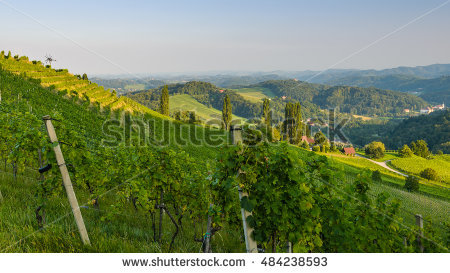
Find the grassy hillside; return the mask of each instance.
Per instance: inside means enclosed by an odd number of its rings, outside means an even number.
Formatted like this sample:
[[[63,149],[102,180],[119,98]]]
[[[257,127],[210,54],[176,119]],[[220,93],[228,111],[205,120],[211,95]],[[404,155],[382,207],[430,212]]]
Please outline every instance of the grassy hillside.
[[[169,101],[170,111],[173,112],[181,110],[182,111],[194,111],[201,119],[206,120],[218,119],[221,120],[222,118],[222,112],[214,108],[206,106],[200,103],[196,100],[190,95],[186,94],[176,95],[170,96]],[[245,120],[245,118],[240,117],[233,114],[233,120]]]
[[[262,113],[262,103],[258,102],[258,103],[251,102],[247,100],[242,96],[233,90],[229,89],[222,89],[208,82],[192,81],[191,82],[174,84],[168,85],[169,95],[177,95],[188,94],[198,102],[210,108],[211,107],[222,112],[223,102],[226,95],[228,95],[233,108],[233,113],[238,116],[248,118],[260,117]],[[128,93],[127,96],[153,109],[158,109],[162,87],[154,89]]]
[[[199,160],[214,160],[217,150],[204,144],[200,146],[190,143],[183,145],[177,138],[190,139],[192,131],[196,132],[199,143],[205,143],[209,139],[218,137],[220,141],[224,141],[227,137],[223,131],[194,125],[183,124],[174,121],[127,98],[116,102],[123,102],[123,107],[111,111],[111,107],[102,107],[98,104],[90,100],[76,96],[69,96],[64,92],[59,92],[51,86],[47,87],[43,87],[40,82],[33,79],[25,78],[21,75],[7,71],[2,68],[0,71],[0,87],[2,98],[2,105],[5,107],[13,107],[17,110],[24,112],[29,112],[34,115],[39,119],[45,115],[57,115],[68,126],[74,126],[87,137],[89,146],[94,149],[101,144],[102,139],[106,138],[102,130],[103,124],[106,120],[113,119],[119,119],[123,123],[123,111],[133,108],[135,114],[139,114],[139,119],[143,118],[147,124],[151,124],[154,138],[176,149],[182,149],[195,156],[199,156]],[[136,111],[142,108],[142,112]]]
[[[2,102],[0,106],[0,159],[0,191],[3,197],[0,201],[0,252],[200,252],[203,244],[194,240],[205,236],[204,230],[210,202],[210,191],[217,180],[212,181],[211,174],[216,173],[217,156],[222,150],[220,144],[228,141],[228,133],[221,130],[177,122],[149,110],[140,113],[136,107],[130,119],[139,119],[152,135],[141,137],[140,123],[135,127],[124,126],[126,104],[112,111],[108,103],[104,106],[85,97],[62,92],[52,85],[45,87],[39,80],[2,69],[0,71],[0,89],[2,93]],[[41,118],[44,114],[56,117],[54,121],[79,202],[92,243],[90,247],[81,245],[72,217],[71,210],[61,186],[61,177],[55,166],[42,182],[37,172],[39,151],[45,151],[44,159],[56,166],[50,152],[46,153],[54,144],[49,144]],[[353,183],[363,167],[341,163],[329,165],[326,159],[294,146],[271,145],[269,149],[273,151],[287,150],[292,152],[289,156],[300,162],[293,168],[305,170],[305,178],[341,176],[340,167],[347,174],[333,190],[338,192]],[[242,252],[245,248],[240,227],[240,214],[236,213],[235,217],[227,220],[212,239],[213,252]],[[405,199],[406,205],[415,202],[419,207],[413,211],[423,213],[425,217],[442,221],[447,220],[444,214],[428,209],[419,210],[435,201],[430,207],[437,210],[448,211],[448,203],[444,203],[433,197],[423,198],[417,194],[407,194],[391,190],[395,196]],[[108,148],[104,146],[102,140],[107,138],[103,129],[104,122],[111,119],[118,120],[117,131],[130,135],[132,145]],[[161,240],[155,240],[157,217],[158,210],[154,201],[160,199],[160,193],[164,194],[165,212],[162,223]],[[180,226],[179,234],[171,250],[170,245],[176,229],[168,217],[169,211],[178,219]],[[38,224],[36,210],[39,206],[45,206],[46,222],[43,229]],[[393,175],[384,174],[390,185],[401,184],[401,180]],[[26,150],[27,144],[37,135],[41,137],[39,143]],[[340,200],[346,208],[356,205],[345,197]],[[327,167],[318,173],[318,169],[308,170],[312,163]],[[371,194],[389,190],[381,187],[371,186]],[[12,167],[19,163],[25,166],[14,176]],[[136,145],[142,140],[155,140],[148,146]],[[239,209],[239,201],[225,210]],[[169,146],[171,151],[163,150],[161,146]],[[234,171],[226,177],[235,177]],[[237,191],[232,198],[237,199]],[[219,190],[215,195],[221,197]]]
[[[130,112],[147,113],[157,116],[159,114],[126,97],[118,97],[113,94],[111,90],[106,90],[101,86],[73,75],[66,70],[55,70],[49,67],[44,66],[40,61],[29,61],[28,57],[6,57],[3,52],[0,55],[0,69],[34,80],[43,87],[58,91],[69,96],[76,96],[88,100],[94,104],[98,104],[101,108],[109,108],[112,110],[125,110]]]
[[[351,157],[339,155],[331,155],[332,161],[337,163],[339,165],[343,164],[346,170],[350,172],[354,172],[363,169],[369,169],[373,171],[377,170],[381,172],[384,177],[384,181],[389,185],[396,188],[402,188],[405,182],[405,178],[398,174],[392,172],[378,165],[363,158],[359,157]],[[428,195],[433,196],[447,200],[450,200],[450,187],[442,184],[436,183],[431,182],[424,179],[420,179],[420,192]]]
[[[101,205],[99,209],[94,209],[91,204],[89,192],[79,186],[75,188],[92,244],[90,247],[82,245],[65,196],[61,194],[50,200],[47,206],[47,220],[49,224],[45,229],[38,231],[33,209],[38,205],[37,199],[33,198],[38,188],[38,173],[34,170],[30,170],[14,179],[10,169],[3,169],[0,165],[0,189],[4,198],[0,205],[0,213],[2,220],[0,227],[0,249],[4,252],[148,252],[152,253],[169,252],[168,246],[174,229],[169,221],[168,217],[164,218],[162,243],[153,242],[152,221],[149,215],[136,210],[131,203],[119,210],[113,208],[117,201],[121,198],[113,191],[101,197]],[[415,223],[413,212],[422,214],[426,220],[425,225],[427,229],[433,227],[438,233],[446,231],[439,223],[450,220],[448,214],[450,207],[449,202],[435,198],[431,196],[408,192],[399,187],[393,187],[390,183],[401,183],[400,179],[383,172],[383,183],[370,183],[370,196],[374,196],[382,192],[388,193],[390,197],[401,200],[401,207],[400,214],[406,226],[414,227]],[[241,239],[241,229],[223,229],[212,238],[213,252],[245,252],[245,245]],[[193,241],[192,238],[201,236],[202,232],[200,226],[186,219],[189,228],[182,229],[172,251],[177,252],[189,252],[196,253],[201,251],[201,243]],[[331,161],[334,168],[346,170],[347,176],[343,181],[344,185],[352,182],[361,170],[361,166],[356,167],[337,160],[334,156]],[[292,147],[298,157],[306,160],[311,153],[304,150]]]
[[[410,173],[419,176],[422,171],[427,168],[431,168],[437,171],[438,174],[441,181],[448,185],[450,187],[450,155],[434,155],[431,159],[427,159],[413,155],[412,157],[406,158],[399,158],[391,161],[392,166],[407,173]]]
[[[234,89],[236,92],[246,99],[252,102],[260,102],[265,98],[272,98],[276,96],[270,89],[264,88],[240,88],[238,89]]]

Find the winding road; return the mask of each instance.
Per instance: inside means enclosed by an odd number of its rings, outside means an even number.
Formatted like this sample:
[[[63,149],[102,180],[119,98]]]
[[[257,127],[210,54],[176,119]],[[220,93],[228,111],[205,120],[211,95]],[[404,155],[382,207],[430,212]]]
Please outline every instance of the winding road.
[[[388,160],[383,162],[378,162],[363,156],[358,154],[355,155],[358,157],[365,158],[365,159],[370,161],[390,171],[396,173],[405,177],[409,176],[405,174],[391,168],[385,164],[390,161],[392,160]]]

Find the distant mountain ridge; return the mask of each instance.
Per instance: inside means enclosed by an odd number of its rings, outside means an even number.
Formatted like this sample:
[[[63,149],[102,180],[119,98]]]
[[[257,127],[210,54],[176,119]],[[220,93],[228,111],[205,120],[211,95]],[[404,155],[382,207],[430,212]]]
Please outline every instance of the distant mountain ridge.
[[[397,74],[392,75],[380,76],[353,76],[341,78],[326,82],[327,84],[334,85],[344,85],[366,87],[374,87],[378,88],[412,93],[417,95],[429,102],[435,104],[439,104],[444,103],[448,105],[450,104],[450,76],[442,76],[437,78],[427,79],[409,75]]]
[[[377,70],[373,69],[362,70],[354,69],[333,69],[322,71],[283,71],[271,72],[277,75],[315,83],[323,83],[323,84],[331,82],[341,78],[352,77],[375,76],[400,75],[404,75],[417,77],[425,79],[437,78],[438,77],[450,75],[450,64],[431,64],[433,65],[410,67],[403,66],[394,68]]]

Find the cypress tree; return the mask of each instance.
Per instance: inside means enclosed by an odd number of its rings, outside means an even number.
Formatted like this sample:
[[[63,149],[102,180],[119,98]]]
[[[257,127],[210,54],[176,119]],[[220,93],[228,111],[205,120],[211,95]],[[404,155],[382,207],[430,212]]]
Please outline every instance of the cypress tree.
[[[229,96],[227,94],[224,99],[222,114],[223,122],[223,129],[228,130],[232,120],[232,107]]]
[[[168,116],[169,114],[169,98],[168,87],[169,86],[165,85],[162,90],[160,101],[160,114]]]
[[[265,124],[268,137],[271,142],[272,140],[272,117],[272,113],[270,110],[270,103],[269,99],[264,99],[263,104],[263,116]]]
[[[291,144],[295,144],[298,143],[300,138],[298,136],[302,133],[303,129],[302,122],[302,118],[301,107],[299,103],[294,104],[289,102],[288,102],[285,107],[285,133],[287,137]]]
[[[267,127],[271,127],[271,116],[270,107],[270,103],[269,99],[264,99],[263,104],[263,117],[267,126]]]

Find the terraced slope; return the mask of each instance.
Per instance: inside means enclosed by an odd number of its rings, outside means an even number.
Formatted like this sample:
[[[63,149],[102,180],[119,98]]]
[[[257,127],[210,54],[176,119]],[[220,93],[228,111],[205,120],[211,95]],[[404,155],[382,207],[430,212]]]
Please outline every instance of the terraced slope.
[[[159,114],[138,103],[127,97],[118,97],[112,92],[88,80],[84,80],[70,73],[65,69],[60,69],[56,70],[45,66],[39,61],[29,61],[28,57],[24,56],[20,57],[19,56],[11,57],[5,56],[3,52],[0,55],[0,69],[35,80],[43,87],[59,91],[71,96],[77,96],[89,100],[92,104],[96,104],[103,108],[109,108],[112,110],[125,110],[130,112],[147,113],[158,116]]]

